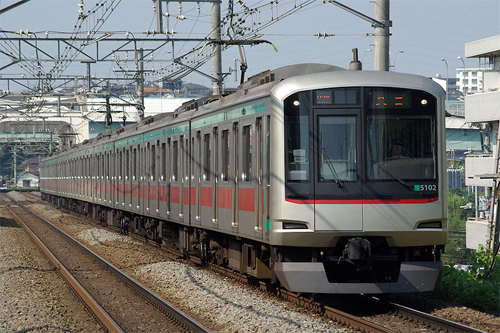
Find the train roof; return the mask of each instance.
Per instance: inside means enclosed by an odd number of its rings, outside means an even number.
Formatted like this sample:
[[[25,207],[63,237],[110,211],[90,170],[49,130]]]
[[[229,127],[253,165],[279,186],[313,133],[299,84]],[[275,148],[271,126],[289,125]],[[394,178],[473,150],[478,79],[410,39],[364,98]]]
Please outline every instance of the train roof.
[[[430,92],[438,96],[444,96],[445,92],[442,87],[430,79],[422,76],[390,72],[372,71],[350,71],[340,67],[326,64],[306,63],[286,66],[273,70],[267,70],[251,77],[234,91],[230,91],[217,96],[211,96],[185,102],[172,113],[166,113],[158,114],[145,118],[141,122],[116,129],[112,133],[102,134],[93,139],[87,140],[79,144],[55,153],[57,155],[68,150],[74,151],[80,149],[84,149],[111,141],[118,136],[123,137],[137,134],[137,131],[145,132],[164,125],[187,121],[194,117],[217,109],[226,108],[260,98],[271,95],[278,99],[283,99],[299,91],[327,88],[355,86],[381,86],[386,85],[410,89],[418,89]]]
[[[322,72],[293,77],[281,83],[273,89],[272,94],[279,99],[283,99],[296,92],[304,90],[311,90],[327,88],[364,86],[367,87],[382,86],[398,87],[408,89],[416,89],[426,91],[440,97],[444,96],[445,92],[442,87],[431,79],[426,77],[417,75],[382,71],[370,71],[361,70],[357,71]]]

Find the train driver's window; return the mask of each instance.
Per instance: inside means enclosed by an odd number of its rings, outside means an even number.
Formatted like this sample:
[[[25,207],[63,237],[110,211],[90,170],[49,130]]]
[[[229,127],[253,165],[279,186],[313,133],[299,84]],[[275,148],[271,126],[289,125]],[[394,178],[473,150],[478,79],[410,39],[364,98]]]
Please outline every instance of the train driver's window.
[[[356,134],[356,117],[352,116],[320,116],[318,119],[320,152],[319,153],[319,179],[321,182],[338,181],[357,181],[357,166],[356,153],[357,149]]]

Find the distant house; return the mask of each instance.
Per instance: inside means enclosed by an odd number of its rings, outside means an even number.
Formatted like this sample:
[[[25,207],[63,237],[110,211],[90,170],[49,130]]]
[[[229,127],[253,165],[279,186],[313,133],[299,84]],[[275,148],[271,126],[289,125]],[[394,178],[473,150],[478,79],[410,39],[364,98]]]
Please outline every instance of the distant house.
[[[39,185],[39,176],[38,172],[34,173],[33,171],[33,173],[26,171],[24,172],[23,172],[17,176],[17,187],[38,187]]]
[[[40,156],[34,157],[22,163],[26,165],[25,170],[25,171],[37,174],[39,173],[39,165],[42,158]]]

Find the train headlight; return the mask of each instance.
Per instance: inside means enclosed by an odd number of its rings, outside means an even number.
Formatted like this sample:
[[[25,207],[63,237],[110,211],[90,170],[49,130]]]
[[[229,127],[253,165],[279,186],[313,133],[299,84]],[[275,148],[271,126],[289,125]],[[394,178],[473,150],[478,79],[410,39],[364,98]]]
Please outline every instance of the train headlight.
[[[421,102],[422,105],[427,105],[428,101],[426,99],[422,99]]]
[[[440,221],[432,221],[430,222],[424,222],[419,224],[417,228],[434,228],[441,229],[442,227],[442,222]]]
[[[299,106],[300,104],[298,100],[295,100],[293,103],[294,106]]]
[[[283,229],[308,229],[308,226],[304,223],[287,222],[283,222]]]

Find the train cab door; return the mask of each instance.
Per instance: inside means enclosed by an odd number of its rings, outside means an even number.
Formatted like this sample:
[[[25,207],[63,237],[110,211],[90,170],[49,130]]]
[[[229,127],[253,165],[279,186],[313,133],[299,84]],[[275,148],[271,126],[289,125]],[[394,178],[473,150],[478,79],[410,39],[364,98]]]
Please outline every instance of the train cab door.
[[[314,109],[313,136],[313,165],[315,169],[314,176],[315,230],[351,230],[355,231],[362,230],[362,220],[363,197],[361,181],[360,145],[361,141],[360,122],[360,109],[325,109]]]
[[[264,216],[264,146],[264,136],[263,119],[260,117],[256,118],[255,125],[255,136],[254,140],[255,152],[255,174],[254,178],[256,183],[255,186],[255,227],[254,225],[255,233],[256,238],[263,238]]]

